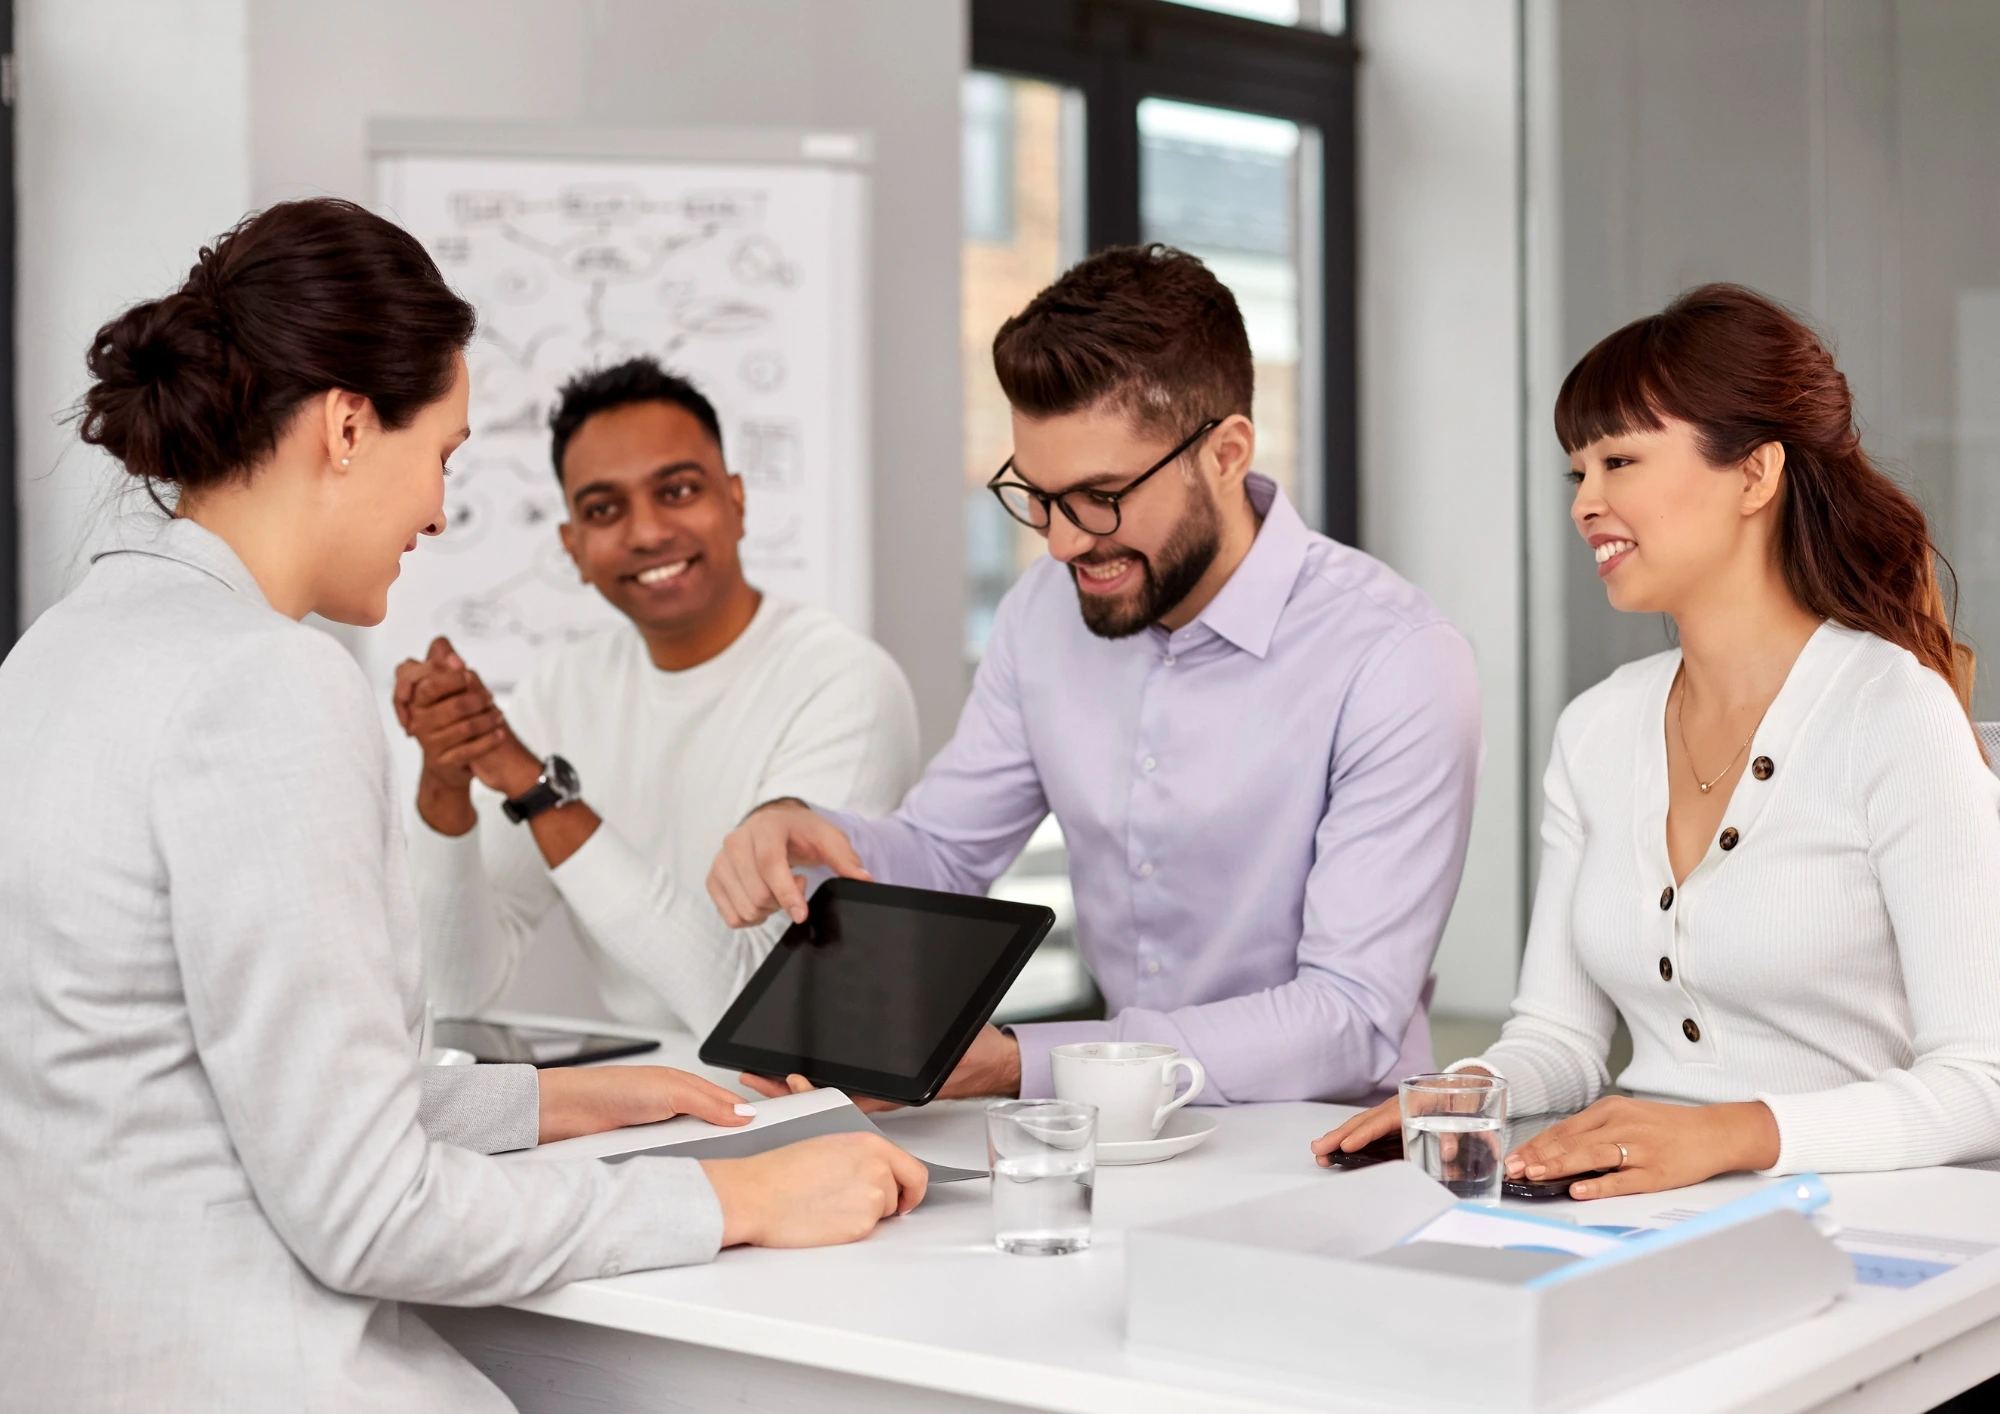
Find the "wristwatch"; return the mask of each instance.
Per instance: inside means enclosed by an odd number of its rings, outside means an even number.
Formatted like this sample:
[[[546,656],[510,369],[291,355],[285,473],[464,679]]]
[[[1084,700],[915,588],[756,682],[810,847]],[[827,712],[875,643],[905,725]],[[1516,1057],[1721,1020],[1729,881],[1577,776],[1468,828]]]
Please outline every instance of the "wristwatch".
[[[542,772],[536,784],[521,794],[503,801],[502,808],[507,817],[516,824],[526,822],[549,810],[581,799],[580,781],[575,769],[560,755],[552,755],[542,762]]]

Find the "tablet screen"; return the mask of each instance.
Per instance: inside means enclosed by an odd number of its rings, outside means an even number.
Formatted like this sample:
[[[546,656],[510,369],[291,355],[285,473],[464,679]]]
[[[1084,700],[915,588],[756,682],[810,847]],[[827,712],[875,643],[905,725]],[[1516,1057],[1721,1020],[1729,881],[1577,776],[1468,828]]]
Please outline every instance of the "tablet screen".
[[[940,917],[849,900],[814,931],[812,940],[755,1001],[733,1034],[738,1043],[784,1054],[835,1057],[862,1068],[912,1076],[921,1068],[976,988],[999,961],[1019,928],[1012,922]],[[865,951],[865,961],[849,956]]]
[[[1054,920],[1048,910],[1015,903],[835,879],[813,894],[807,923],[791,927],[701,1048],[704,1060],[772,1074],[801,1072],[819,1083],[905,1101],[927,1098],[977,1032]]]

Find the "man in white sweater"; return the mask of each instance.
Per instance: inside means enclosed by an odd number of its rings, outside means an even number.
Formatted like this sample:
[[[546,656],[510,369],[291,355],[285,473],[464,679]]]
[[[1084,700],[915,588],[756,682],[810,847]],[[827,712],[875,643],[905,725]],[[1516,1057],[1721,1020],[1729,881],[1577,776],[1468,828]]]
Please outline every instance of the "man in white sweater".
[[[644,358],[573,379],[552,418],[554,461],[570,515],[560,537],[581,575],[630,621],[555,650],[536,663],[503,710],[443,638],[399,669],[394,699],[400,722],[425,749],[411,847],[432,998],[441,1014],[470,1014],[499,1000],[550,910],[563,907],[610,1012],[632,1024],[710,1029],[788,921],[732,931],[704,892],[705,873],[725,834],[761,801],[796,795],[871,814],[888,811],[914,781],[918,764],[915,706],[903,674],[883,650],[821,611],[759,592],[745,581],[737,549],[744,529],[744,483],[726,468],[718,418],[700,391]]]

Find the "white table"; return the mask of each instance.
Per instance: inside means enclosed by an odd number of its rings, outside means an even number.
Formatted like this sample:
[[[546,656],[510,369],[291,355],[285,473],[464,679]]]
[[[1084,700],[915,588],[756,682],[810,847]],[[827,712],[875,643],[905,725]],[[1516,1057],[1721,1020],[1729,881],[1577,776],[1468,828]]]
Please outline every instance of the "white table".
[[[1340,1106],[1290,1102],[1217,1111],[1222,1127],[1203,1148],[1158,1166],[1099,1168],[1093,1250],[1055,1259],[1009,1256],[992,1249],[985,1180],[935,1186],[922,1207],[855,1246],[788,1252],[732,1248],[711,1264],[582,1282],[499,1309],[426,1312],[426,1317],[530,1414],[571,1410],[939,1411],[1050,1410],[1089,1414],[1373,1410],[1401,1407],[1376,1396],[1133,1358],[1122,1348],[1125,1230],[1308,1182],[1340,1182],[1313,1164],[1305,1145],[1349,1111]],[[1752,1410],[1922,1411],[2000,1370],[2000,1250],[1903,1292],[1866,1291],[1804,1324],[1670,1373],[1591,1407],[1594,1414]],[[2000,1242],[2000,1174],[1936,1168],[1895,1174],[1830,1175],[1834,1215],[1843,1225]],[[948,1102],[879,1118],[888,1134],[924,1158],[971,1167],[985,1166],[980,1106]],[[1759,1183],[1735,1176],[1685,1191],[1575,1205],[1597,1222],[1633,1221],[1676,1205],[1710,1206]],[[676,1037],[650,1059],[694,1067],[692,1038]]]

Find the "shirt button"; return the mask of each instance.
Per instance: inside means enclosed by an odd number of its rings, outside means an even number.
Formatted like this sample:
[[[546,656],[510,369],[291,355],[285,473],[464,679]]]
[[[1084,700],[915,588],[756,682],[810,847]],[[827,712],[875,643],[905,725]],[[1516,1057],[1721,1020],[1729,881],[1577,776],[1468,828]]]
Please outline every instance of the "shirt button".
[[[1740,837],[1738,832],[1734,827],[1723,829],[1718,841],[1721,848],[1725,851],[1733,850],[1739,842]]]
[[[1672,886],[1668,886],[1663,891],[1660,898],[1660,909],[1665,912],[1672,907],[1675,897],[1675,891]]]
[[[1149,861],[1142,863],[1139,867],[1138,872],[1141,877],[1146,878],[1150,878],[1154,872],[1154,865]]]
[[[1162,660],[1163,666],[1170,668],[1175,665],[1176,659],[1174,655],[1169,653]]]
[[[1699,1043],[1701,1036],[1700,1028],[1694,1020],[1690,1018],[1683,1021],[1681,1028],[1686,1039],[1692,1043]]]
[[[1767,781],[1773,776],[1775,769],[1774,763],[1769,756],[1760,756],[1753,761],[1751,770],[1754,777],[1760,781]]]
[[[1161,964],[1156,958],[1149,958],[1145,964],[1145,970],[1148,975],[1157,975],[1161,969]]]
[[[1154,757],[1149,756],[1143,760],[1143,767],[1145,771],[1150,772],[1154,771],[1156,767],[1156,761]]]
[[[1658,966],[1659,974],[1663,982],[1671,982],[1673,975],[1673,968],[1670,958],[1663,956],[1659,959]]]

